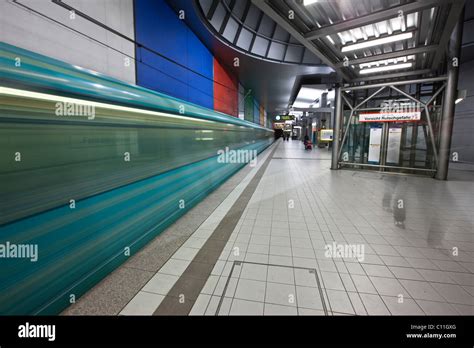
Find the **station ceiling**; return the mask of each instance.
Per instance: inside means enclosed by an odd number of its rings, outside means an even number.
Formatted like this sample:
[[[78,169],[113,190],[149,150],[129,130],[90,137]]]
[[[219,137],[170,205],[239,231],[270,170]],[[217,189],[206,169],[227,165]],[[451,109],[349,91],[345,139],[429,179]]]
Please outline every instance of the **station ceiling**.
[[[228,44],[221,36],[214,33],[201,16],[198,2],[187,0],[168,0],[168,4],[176,11],[184,10],[186,14],[185,20],[188,25],[219,61],[235,74],[246,88],[251,89],[256,98],[264,105],[270,116],[278,114],[288,109],[291,96],[298,93],[297,87],[301,82],[319,84],[317,83],[330,84],[335,83],[336,75],[333,69],[324,64],[320,64],[319,61],[312,61],[318,64],[306,64],[302,65],[266,60],[261,57],[251,55]],[[235,67],[233,63],[235,58],[239,58],[239,67]],[[237,0],[237,2],[245,2],[248,0]]]
[[[345,82],[355,83],[404,76],[422,76],[438,72],[443,63],[444,53],[453,30],[464,6],[464,0],[305,0],[301,1],[289,0],[252,0],[253,4],[286,29],[289,33],[321,59],[323,63],[334,68]]]
[[[229,62],[228,67],[233,70],[245,86],[250,88],[271,114],[279,113],[293,101],[301,84],[316,84],[333,83],[337,80],[357,84],[390,79],[436,76],[443,68],[446,48],[452,31],[455,26],[465,4],[464,0],[238,0],[173,0],[168,3],[177,10],[184,9],[188,15],[186,21],[199,37],[222,62]],[[463,59],[474,58],[474,45],[465,33],[463,43]],[[472,1],[467,1],[465,17],[468,30],[474,27]],[[234,57],[239,57],[241,67],[235,68],[232,64]]]

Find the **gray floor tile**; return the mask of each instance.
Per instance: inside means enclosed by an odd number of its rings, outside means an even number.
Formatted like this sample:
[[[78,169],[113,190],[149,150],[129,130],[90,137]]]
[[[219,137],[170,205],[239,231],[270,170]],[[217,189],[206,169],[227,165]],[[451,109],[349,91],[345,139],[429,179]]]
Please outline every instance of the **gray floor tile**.
[[[341,273],[340,276],[344,286],[345,290],[349,292],[356,292],[357,290],[353,281],[350,275],[348,274]]]
[[[271,246],[282,246],[287,247],[291,246],[291,240],[289,237],[277,236],[271,236],[270,243]]]
[[[411,267],[409,263],[406,260],[406,259],[400,256],[396,256],[380,255],[381,259],[383,260],[386,265],[391,266],[407,267]]]
[[[293,257],[293,265],[296,267],[300,267],[307,268],[316,269],[318,268],[316,259],[301,258],[297,257]]]
[[[250,253],[263,254],[268,255],[269,253],[269,245],[255,244],[252,243],[252,238],[249,247],[248,245],[247,252]]]
[[[298,314],[297,309],[296,307],[285,306],[281,305],[277,305],[273,304],[265,303],[264,308],[264,315],[296,315]]]
[[[280,246],[270,245],[270,255],[283,256],[292,256],[291,248],[288,246]]]
[[[314,249],[304,248],[299,248],[293,247],[292,249],[292,253],[293,257],[310,258],[312,259],[315,258],[315,254],[313,250]]]
[[[401,294],[405,297],[409,296],[408,294],[397,279],[391,278],[369,277],[377,291],[380,295],[397,296]]]
[[[267,280],[268,282],[281,283],[288,284],[292,285],[295,284],[294,274],[293,273],[293,269],[289,267],[268,266],[268,271]]]
[[[176,259],[185,260],[191,261],[196,255],[198,253],[199,249],[185,247],[184,246],[180,248],[173,254],[172,258]]]
[[[431,260],[440,270],[456,272],[465,272],[468,270],[462,266],[458,263],[453,261],[437,260]]]
[[[322,286],[326,288],[326,289],[339,290],[345,290],[344,286],[340,277],[338,273],[330,272],[320,272],[321,276],[321,280]]]
[[[364,260],[362,261],[360,261],[360,263],[365,264],[376,265],[380,265],[384,266],[384,263],[380,257],[381,256],[369,254],[365,254]]]
[[[358,292],[365,293],[377,294],[377,291],[373,285],[371,281],[367,276],[357,275],[352,275],[352,279],[356,288]]]
[[[352,275],[356,274],[357,275],[363,275],[365,276],[366,274],[361,264],[357,263],[346,263],[346,267],[349,273]]]
[[[263,235],[253,234],[250,239],[249,244],[253,246],[259,245],[268,246],[270,243],[270,236]],[[269,248],[267,247],[266,249],[268,254],[268,252]]]
[[[450,304],[443,302],[438,302],[423,300],[416,300],[417,304],[419,305],[425,314],[430,315],[456,315],[458,314],[456,310]]]
[[[189,314],[190,315],[204,315],[206,311],[208,305],[211,299],[211,295],[203,294],[201,294],[197,299]]]
[[[237,285],[234,297],[245,300],[258,301],[263,302],[265,295],[265,282],[244,279],[240,279]]]
[[[367,315],[367,312],[363,303],[362,302],[359,294],[355,292],[348,292],[349,297],[352,304],[354,308],[356,315]]]
[[[213,293],[213,295],[220,296],[230,297],[234,297],[238,281],[238,278],[233,278],[232,276],[228,282],[228,277],[225,277],[221,276],[218,281]],[[226,286],[227,283],[227,288]]]
[[[456,304],[451,304],[454,309],[461,315],[470,315],[470,316],[474,315],[474,306],[470,305]]]
[[[425,314],[415,301],[411,299],[405,298],[401,304],[398,298],[396,297],[382,296],[384,301],[392,315],[423,315]]]
[[[263,315],[264,311],[264,306],[263,302],[257,302],[249,301],[238,299],[233,299],[229,315]]]
[[[418,272],[422,277],[425,280],[430,282],[434,282],[447,283],[456,284],[456,283],[449,275],[449,273],[444,271],[430,270],[419,269]]]
[[[459,285],[450,284],[436,283],[431,283],[431,284],[439,294],[445,298],[447,302],[460,304],[473,305],[474,301],[473,297]]]
[[[158,273],[141,289],[144,291],[164,295],[166,295],[176,282],[179,278],[179,276],[160,273]]]
[[[304,308],[298,308],[298,315],[305,316],[324,316],[326,315],[323,310],[319,310]]]
[[[269,255],[265,254],[256,254],[247,252],[244,259],[247,262],[260,263],[264,264],[268,264],[269,260]]]
[[[181,260],[175,259],[171,259],[163,265],[159,272],[162,273],[166,274],[179,276],[183,273],[190,263],[190,261]]]
[[[344,313],[351,314],[355,314],[353,307],[347,293],[344,291],[330,290],[326,290],[332,312]]]
[[[293,266],[293,261],[292,257],[286,256],[269,255],[269,264],[278,265]]]
[[[296,306],[297,299],[295,286],[293,285],[277,283],[272,283],[268,282],[267,284],[265,298],[265,302],[268,303],[283,305],[288,306]]]
[[[219,296],[211,296],[207,305],[206,310],[204,315],[208,316],[212,316],[216,315],[217,308],[219,304],[221,297]],[[229,298],[225,298],[224,301],[233,301]],[[230,309],[229,307],[228,310]]]
[[[410,265],[414,268],[419,269],[417,268],[426,269],[439,270],[439,267],[429,260],[425,258],[421,258],[405,257],[405,258]]]
[[[323,310],[323,306],[319,290],[313,287],[309,287],[297,286],[296,288],[298,307],[316,310]]]
[[[212,295],[217,285],[219,280],[219,276],[211,275],[210,275],[202,290],[201,289],[201,293],[206,294]]]
[[[389,269],[388,267],[381,265],[363,264],[362,266],[366,272],[368,276],[387,277],[387,278],[394,277],[392,273]]]
[[[264,265],[249,263],[244,263],[240,274],[240,278],[242,279],[246,279],[262,281],[266,281],[267,277],[267,274],[268,266]]]
[[[335,272],[337,272],[337,269],[335,265],[334,261],[330,260],[319,260],[317,261],[318,265],[318,269],[322,271]]]
[[[450,278],[454,280],[457,284],[461,285],[474,286],[474,274],[463,273],[453,272],[447,272]]]
[[[299,248],[308,248],[312,249],[311,239],[307,238],[293,238],[292,237],[291,242],[292,247]]]
[[[411,268],[403,267],[389,266],[390,271],[392,272],[397,279],[405,279],[418,280],[422,279],[422,277],[415,269]]]
[[[127,305],[120,313],[122,315],[152,315],[157,308],[164,299],[163,295],[156,294],[140,291]]]
[[[311,271],[307,269],[303,269],[295,268],[294,270],[295,284],[299,286],[312,287],[318,287],[317,280],[314,272],[311,272]]]
[[[412,298],[417,299],[425,300],[438,301],[444,302],[444,300],[428,282],[421,281],[409,280],[401,279],[400,282],[403,286],[408,292]]]
[[[361,299],[368,314],[369,315],[390,315],[390,313],[382,299],[379,295],[371,294],[366,294],[360,293],[362,294],[359,294]]]

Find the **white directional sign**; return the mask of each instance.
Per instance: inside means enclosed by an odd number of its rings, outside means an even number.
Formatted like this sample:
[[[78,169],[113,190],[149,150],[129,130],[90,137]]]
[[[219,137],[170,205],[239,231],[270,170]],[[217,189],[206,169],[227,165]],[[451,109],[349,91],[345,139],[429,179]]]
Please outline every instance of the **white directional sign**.
[[[400,160],[400,151],[402,132],[402,128],[389,128],[388,142],[387,155],[386,162],[390,164],[398,164]]]
[[[382,137],[382,128],[370,128],[369,148],[368,155],[368,162],[372,164],[378,164],[380,160],[381,143]]]
[[[421,111],[412,111],[408,112],[391,112],[369,113],[359,113],[359,122],[401,122],[405,121],[406,122],[410,122],[417,121],[421,119]]]

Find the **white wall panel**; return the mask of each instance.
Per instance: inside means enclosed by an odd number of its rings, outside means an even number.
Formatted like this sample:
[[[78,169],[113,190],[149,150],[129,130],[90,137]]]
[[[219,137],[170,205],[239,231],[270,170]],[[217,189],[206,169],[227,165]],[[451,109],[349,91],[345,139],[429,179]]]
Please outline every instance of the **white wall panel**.
[[[0,0],[0,39],[4,42],[73,64],[94,70],[130,83],[135,83],[135,69],[134,60],[135,52],[133,43],[77,15],[72,19],[68,10],[50,1],[28,0],[19,0],[18,2],[31,8],[38,13],[26,9],[8,0]],[[128,37],[134,40],[133,0],[64,0],[64,2],[98,21]],[[99,43],[53,21],[53,19],[94,39],[100,41]],[[125,59],[128,54],[131,58],[127,67]]]

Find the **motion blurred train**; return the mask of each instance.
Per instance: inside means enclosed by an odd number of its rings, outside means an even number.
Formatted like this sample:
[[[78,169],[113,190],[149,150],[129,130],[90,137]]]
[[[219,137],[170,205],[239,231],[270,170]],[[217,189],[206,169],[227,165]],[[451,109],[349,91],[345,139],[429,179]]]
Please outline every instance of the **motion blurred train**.
[[[252,123],[108,77],[96,72],[49,58],[4,43],[0,43],[0,220],[0,314],[57,314],[73,302],[246,164],[217,161],[219,151],[225,149],[244,149],[261,152],[273,142],[273,131]],[[37,247],[36,259],[19,254],[28,252],[28,247]]]

